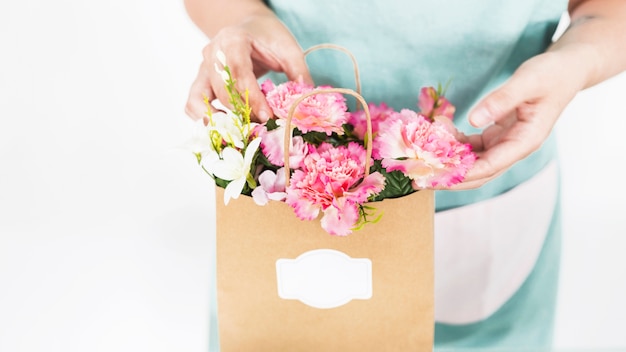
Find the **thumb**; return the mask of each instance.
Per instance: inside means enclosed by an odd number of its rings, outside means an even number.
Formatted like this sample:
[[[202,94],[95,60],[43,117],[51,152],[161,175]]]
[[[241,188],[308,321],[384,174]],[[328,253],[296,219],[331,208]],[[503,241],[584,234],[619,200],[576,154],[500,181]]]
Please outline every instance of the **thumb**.
[[[474,127],[483,128],[504,118],[514,112],[516,108],[525,102],[531,101],[535,93],[533,90],[535,86],[519,75],[513,75],[508,81],[482,99],[469,113],[469,121]]]

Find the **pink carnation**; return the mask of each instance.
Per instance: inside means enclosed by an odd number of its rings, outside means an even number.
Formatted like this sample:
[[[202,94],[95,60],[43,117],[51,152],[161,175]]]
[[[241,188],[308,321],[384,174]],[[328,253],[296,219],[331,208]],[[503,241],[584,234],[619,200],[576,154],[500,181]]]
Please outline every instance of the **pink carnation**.
[[[324,93],[311,95],[299,103],[294,112],[292,120],[292,124],[304,133],[311,131],[323,132],[330,136],[333,132],[340,134],[343,133],[342,125],[347,122],[348,116],[347,107],[345,98],[342,94],[336,93]],[[289,111],[294,102],[301,96],[316,89],[322,89],[330,87],[323,87],[315,88],[302,82],[290,81],[280,84],[277,86],[267,79],[261,86],[263,92],[266,96],[267,101],[276,116],[281,119],[286,119]]]
[[[390,115],[394,113],[393,109],[389,107],[384,103],[377,105],[370,103],[368,107],[370,114],[372,126],[372,135],[375,136],[378,132],[380,123],[386,120]],[[348,123],[354,126],[353,134],[361,140],[364,140],[367,132],[367,122],[364,110],[359,110],[349,114]],[[375,154],[373,158],[376,158]]]
[[[421,109],[420,113],[426,116],[432,121],[437,116],[444,116],[452,120],[455,112],[455,108],[444,96],[439,94],[433,87],[425,87],[421,89],[418,106]]]
[[[284,166],[284,135],[285,131],[284,127],[280,126],[274,130],[268,131],[264,124],[254,130],[258,136],[262,138],[261,147],[262,152],[269,162],[276,166]],[[291,141],[289,162],[291,168],[299,168],[301,165],[304,157],[308,151],[307,145],[301,136],[293,136]]]
[[[295,100],[304,94],[312,91],[314,87],[303,82],[299,81],[289,81],[276,86],[272,81],[268,79],[261,84],[261,89],[264,94],[269,105],[272,109],[275,116],[282,119],[286,119],[289,111]]]
[[[362,146],[356,143],[351,143],[347,146],[334,147],[327,143],[322,143],[319,147],[311,146],[308,154],[304,159],[302,168],[295,171],[291,178],[291,183],[287,189],[287,204],[293,207],[298,218],[305,220],[315,219],[321,210],[323,214],[321,222],[323,228],[330,234],[344,236],[350,234],[359,218],[358,205],[366,202],[369,197],[380,192],[384,186],[384,178],[381,173],[376,172],[364,177],[364,171],[366,152]],[[363,178],[362,182],[357,184]]]
[[[409,110],[405,110],[385,122],[385,126],[381,128],[381,132],[374,141],[374,147],[378,149],[382,160],[382,165],[388,171],[398,170],[413,180],[414,188],[431,188],[439,186],[449,187],[462,181],[475,160],[475,154],[471,152],[471,145],[459,142],[448,130],[446,125],[440,122],[431,123],[423,116]]]
[[[258,178],[259,184],[252,192],[252,197],[256,204],[261,205],[268,204],[269,200],[282,201],[286,198],[285,187],[286,181],[285,183],[286,178],[284,168],[280,168],[275,172],[268,170],[263,171]]]

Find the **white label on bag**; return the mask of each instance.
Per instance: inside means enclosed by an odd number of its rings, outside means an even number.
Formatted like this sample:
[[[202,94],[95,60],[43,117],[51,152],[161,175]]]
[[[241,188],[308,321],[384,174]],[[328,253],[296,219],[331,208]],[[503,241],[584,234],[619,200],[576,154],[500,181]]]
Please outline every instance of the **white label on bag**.
[[[346,304],[354,299],[370,299],[372,295],[372,265],[370,260],[366,258],[352,258],[339,251],[328,249],[318,249],[303,253],[295,259],[279,259],[276,263],[278,290],[279,297],[283,299],[296,299],[309,306],[321,309],[335,308]]]

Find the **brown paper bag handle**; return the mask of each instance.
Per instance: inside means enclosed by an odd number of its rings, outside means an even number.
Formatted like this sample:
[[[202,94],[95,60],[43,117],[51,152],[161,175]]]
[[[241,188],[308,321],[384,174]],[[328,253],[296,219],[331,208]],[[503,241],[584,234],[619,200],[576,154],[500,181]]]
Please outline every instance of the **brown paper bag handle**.
[[[355,79],[355,89],[358,94],[361,94],[361,87],[360,76],[359,72],[358,63],[354,55],[347,49],[341,46],[334,44],[326,43],[314,45],[303,52],[305,57],[312,52],[322,49],[331,49],[335,50],[340,51],[348,55],[351,60],[353,64],[354,73]]]
[[[363,108],[366,118],[367,125],[365,142],[366,146],[365,176],[369,175],[372,151],[372,126],[370,112],[365,99],[358,93],[351,89],[339,88],[328,88],[326,89],[321,89],[308,92],[297,98],[291,106],[287,116],[285,129],[284,142],[284,164],[286,180],[286,186],[289,186],[290,178],[290,169],[289,162],[292,130],[291,125],[292,119],[296,108],[302,101],[308,97],[316,94],[335,93],[347,94],[355,97]]]

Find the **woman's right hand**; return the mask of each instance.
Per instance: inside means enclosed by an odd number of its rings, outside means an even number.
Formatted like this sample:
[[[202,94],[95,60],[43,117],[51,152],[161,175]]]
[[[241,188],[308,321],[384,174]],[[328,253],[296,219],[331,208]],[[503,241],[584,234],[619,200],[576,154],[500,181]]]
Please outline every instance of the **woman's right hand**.
[[[289,80],[295,80],[302,78],[305,82],[312,83],[302,50],[291,33],[275,15],[271,10],[265,8],[244,18],[237,24],[229,25],[219,29],[202,51],[203,59],[196,78],[191,87],[185,110],[190,117],[196,120],[204,117],[207,110],[204,100],[205,95],[210,101],[217,98],[228,107],[228,98],[221,75],[215,70],[215,65],[221,66],[217,58],[217,52],[222,51],[225,55],[227,63],[236,82],[237,89],[241,92],[248,90],[253,119],[260,122],[268,120],[273,114],[271,109],[268,105],[257,81],[258,77],[270,71],[284,72]]]

